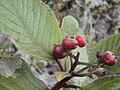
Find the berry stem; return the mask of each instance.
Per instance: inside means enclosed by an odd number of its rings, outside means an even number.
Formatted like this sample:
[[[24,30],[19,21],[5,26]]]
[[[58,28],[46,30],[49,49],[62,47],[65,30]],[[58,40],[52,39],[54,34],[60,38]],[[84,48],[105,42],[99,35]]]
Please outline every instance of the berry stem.
[[[78,73],[73,72],[72,75],[74,77],[79,77],[90,76],[91,73],[78,74]]]
[[[88,66],[87,66],[83,68],[76,72],[79,73],[80,73],[88,69],[90,67]]]
[[[60,71],[64,71],[64,69],[62,65],[61,64],[58,59],[55,59],[55,60],[59,67]]]
[[[76,68],[79,58],[80,54],[79,51],[75,57],[74,56],[75,61],[72,66],[69,72],[69,73],[73,71],[74,71],[75,67]]]
[[[88,66],[92,64],[88,63],[79,61],[78,60],[77,65],[87,65]]]
[[[71,66],[71,68],[73,64],[73,60],[71,56],[70,58]]]

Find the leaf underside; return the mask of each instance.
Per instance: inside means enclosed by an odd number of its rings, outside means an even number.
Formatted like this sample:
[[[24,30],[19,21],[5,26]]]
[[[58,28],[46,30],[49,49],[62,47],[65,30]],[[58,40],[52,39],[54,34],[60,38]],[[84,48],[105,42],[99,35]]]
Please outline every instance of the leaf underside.
[[[17,47],[30,54],[40,58],[49,60],[53,60],[52,54],[52,50],[53,46],[61,41],[61,34],[59,29],[55,18],[51,10],[43,3],[39,0],[0,0],[0,30],[11,35]]]

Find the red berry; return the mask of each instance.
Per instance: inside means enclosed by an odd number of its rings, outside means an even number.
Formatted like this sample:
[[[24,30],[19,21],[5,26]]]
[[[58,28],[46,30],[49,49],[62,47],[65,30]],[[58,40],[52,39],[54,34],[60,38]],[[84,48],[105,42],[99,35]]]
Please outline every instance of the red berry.
[[[66,57],[66,53],[62,45],[60,44],[58,45],[56,45],[53,49],[53,56],[58,59],[62,59],[62,58]]]
[[[80,47],[84,47],[86,44],[85,40],[82,35],[78,35],[77,37],[76,35],[76,39],[78,42],[78,46]]]
[[[73,38],[64,38],[62,42],[63,47],[68,50],[72,50],[76,48],[78,43],[77,40],[76,40]]]
[[[115,64],[116,62],[117,64],[117,59],[115,55],[110,51],[107,51],[102,54],[101,55],[101,61],[105,64],[109,66],[111,66]]]

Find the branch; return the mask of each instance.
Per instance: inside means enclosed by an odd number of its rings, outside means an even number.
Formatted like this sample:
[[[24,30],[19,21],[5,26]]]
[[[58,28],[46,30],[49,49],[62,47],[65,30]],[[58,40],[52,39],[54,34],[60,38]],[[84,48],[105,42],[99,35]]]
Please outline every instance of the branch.
[[[74,71],[75,67],[76,68],[79,58],[80,53],[78,52],[76,56],[72,58],[76,59],[75,60],[75,61],[72,66],[69,72],[69,73],[73,71]]]
[[[77,89],[78,88],[82,90],[83,90],[80,86],[74,85],[68,85],[66,84],[62,87],[67,88],[72,88]]]
[[[58,59],[55,59],[55,60],[59,67],[61,71],[64,71],[64,69],[62,65],[61,64]]]
[[[58,90],[63,87],[66,83],[66,82],[72,78],[72,76],[68,76],[70,77],[66,77],[59,82],[58,81],[55,85],[51,90]]]

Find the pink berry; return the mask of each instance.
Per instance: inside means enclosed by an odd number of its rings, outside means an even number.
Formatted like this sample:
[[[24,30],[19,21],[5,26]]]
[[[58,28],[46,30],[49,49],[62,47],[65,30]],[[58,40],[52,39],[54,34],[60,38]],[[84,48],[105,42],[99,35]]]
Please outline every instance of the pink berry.
[[[60,44],[58,45],[56,45],[53,49],[53,56],[58,59],[61,59],[66,57],[66,53],[62,45]]]
[[[85,40],[82,35],[78,35],[77,37],[76,35],[76,39],[78,42],[78,46],[80,47],[84,47],[86,44]]]
[[[107,51],[102,54],[101,55],[101,61],[105,64],[109,66],[113,66],[116,62],[117,64],[117,59],[115,55],[110,51]]]
[[[78,43],[77,40],[76,40],[73,38],[64,38],[62,42],[63,47],[68,50],[72,50],[76,48]]]

